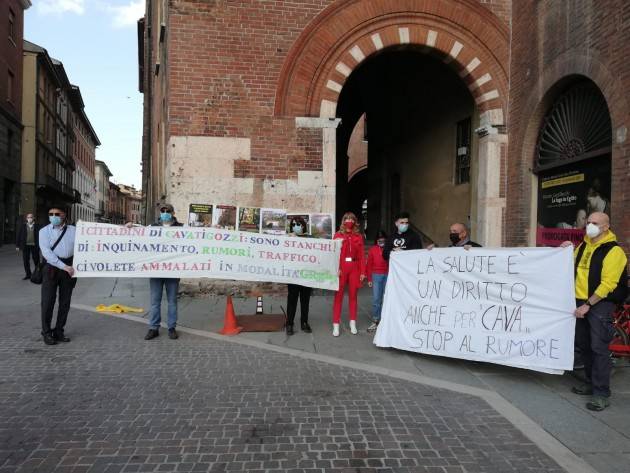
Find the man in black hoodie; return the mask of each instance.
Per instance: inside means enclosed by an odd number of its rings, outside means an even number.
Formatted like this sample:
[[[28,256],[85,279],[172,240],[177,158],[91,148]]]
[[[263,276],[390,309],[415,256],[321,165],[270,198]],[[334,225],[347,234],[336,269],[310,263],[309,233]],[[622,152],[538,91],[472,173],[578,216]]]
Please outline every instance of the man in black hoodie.
[[[400,251],[422,249],[422,242],[420,236],[416,233],[409,229],[409,216],[408,212],[402,212],[396,216],[395,224],[397,231],[390,236],[385,245],[383,251],[383,258],[388,261],[392,251]]]

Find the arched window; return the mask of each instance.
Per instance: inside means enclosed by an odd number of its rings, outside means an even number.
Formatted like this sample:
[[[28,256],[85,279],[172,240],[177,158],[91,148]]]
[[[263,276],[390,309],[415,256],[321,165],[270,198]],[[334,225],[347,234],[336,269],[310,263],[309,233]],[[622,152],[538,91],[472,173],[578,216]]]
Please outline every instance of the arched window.
[[[594,211],[610,213],[612,129],[610,116],[604,96],[593,82],[584,80],[572,84],[559,95],[550,108],[542,124],[536,149],[535,172],[538,176],[538,221],[537,244],[543,246],[556,246],[567,239],[576,242],[582,241],[587,216]]]

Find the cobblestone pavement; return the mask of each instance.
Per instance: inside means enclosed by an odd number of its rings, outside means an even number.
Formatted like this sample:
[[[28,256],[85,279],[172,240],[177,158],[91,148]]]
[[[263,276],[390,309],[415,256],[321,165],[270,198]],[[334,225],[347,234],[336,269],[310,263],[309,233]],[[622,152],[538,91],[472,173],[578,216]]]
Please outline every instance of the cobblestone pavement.
[[[30,303],[8,315],[0,308],[5,329],[0,336],[0,472],[138,472],[225,471],[270,472],[551,472],[562,470],[485,402],[479,398],[247,346],[183,334],[178,341],[168,340],[164,331],[156,341],[144,342],[144,325],[72,310],[67,331],[73,342],[48,348],[37,335],[38,305]]]

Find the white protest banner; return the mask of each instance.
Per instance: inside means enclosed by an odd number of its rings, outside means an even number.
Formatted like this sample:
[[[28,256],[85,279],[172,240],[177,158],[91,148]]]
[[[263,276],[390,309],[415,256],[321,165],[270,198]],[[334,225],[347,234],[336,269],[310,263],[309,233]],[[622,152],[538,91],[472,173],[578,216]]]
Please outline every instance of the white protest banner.
[[[78,222],[77,227],[74,254],[74,266],[77,277],[141,277],[208,278],[297,284],[316,288],[338,290],[338,267],[340,248],[338,241],[300,237],[293,237],[194,227],[128,227],[99,223]]]
[[[508,248],[496,249],[474,248],[467,250],[460,248],[445,249],[421,250],[392,253],[381,319],[374,341],[378,347],[391,347],[420,353],[489,362],[556,374],[573,368],[575,309],[572,248]]]

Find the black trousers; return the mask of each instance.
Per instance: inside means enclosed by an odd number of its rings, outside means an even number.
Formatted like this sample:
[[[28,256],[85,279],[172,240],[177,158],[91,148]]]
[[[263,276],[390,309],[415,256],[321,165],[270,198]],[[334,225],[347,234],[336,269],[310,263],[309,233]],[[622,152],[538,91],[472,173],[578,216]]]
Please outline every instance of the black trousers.
[[[23,261],[25,273],[26,276],[30,277],[31,275],[30,259],[32,258],[34,265],[37,266],[39,262],[40,255],[39,254],[39,247],[32,245],[25,245],[22,251]]]
[[[614,329],[612,323],[612,317],[615,307],[614,302],[601,301],[590,308],[584,319],[576,319],[576,329],[575,344],[579,348],[583,358],[586,381],[592,385],[594,395],[608,397],[610,396],[610,382],[611,366],[610,352],[608,346],[614,336]],[[577,301],[578,306],[584,305],[584,301]]]
[[[76,284],[76,279],[71,278],[67,272],[46,264],[42,270],[43,280],[41,288],[41,307],[42,335],[56,333],[61,335],[64,331],[70,307],[72,294],[74,288]],[[59,298],[58,311],[56,324],[54,328],[51,328],[54,308],[58,292]]]
[[[299,285],[289,284],[288,287],[287,312],[287,325],[293,325],[296,313],[298,298],[300,299],[301,313],[301,323],[307,323],[308,319],[309,305],[311,292],[311,288]]]

